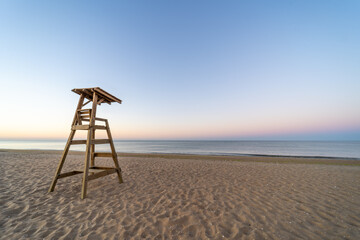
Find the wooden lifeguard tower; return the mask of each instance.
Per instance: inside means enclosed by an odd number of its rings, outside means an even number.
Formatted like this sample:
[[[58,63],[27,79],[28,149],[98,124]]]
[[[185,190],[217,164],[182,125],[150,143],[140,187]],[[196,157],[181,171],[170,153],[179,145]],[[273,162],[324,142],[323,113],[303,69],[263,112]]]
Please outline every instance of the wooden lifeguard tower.
[[[72,91],[80,95],[80,97],[72,124],[70,134],[54,177],[48,192],[53,192],[55,188],[58,179],[83,173],[81,199],[86,198],[87,186],[88,181],[114,173],[117,173],[119,182],[122,183],[121,169],[119,165],[109,126],[107,119],[99,118],[96,117],[96,113],[97,105],[104,103],[111,104],[113,101],[121,104],[121,100],[98,87],[93,88],[89,88],[73,89]],[[79,170],[63,173],[61,171],[68,153],[70,146],[76,144],[86,144],[85,161],[84,171]],[[110,157],[114,160],[115,168],[95,166],[95,157]],[[111,153],[101,152],[95,152],[95,144],[110,144]],[[87,130],[87,140],[73,140],[76,130]],[[95,139],[95,130],[106,130],[108,139]],[[92,109],[83,109],[84,106],[91,102],[92,102]],[[95,125],[96,121],[103,122],[104,125]],[[89,100],[85,103],[84,103],[85,99]]]

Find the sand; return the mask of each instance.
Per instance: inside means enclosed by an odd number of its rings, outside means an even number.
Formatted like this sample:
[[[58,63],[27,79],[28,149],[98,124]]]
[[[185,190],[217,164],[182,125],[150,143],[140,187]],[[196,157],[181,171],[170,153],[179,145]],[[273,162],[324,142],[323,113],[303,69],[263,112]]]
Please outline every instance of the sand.
[[[151,155],[131,154],[120,156],[120,164],[123,170],[124,184],[118,184],[115,174],[89,182],[87,199],[80,200],[81,184],[81,175],[60,179],[54,193],[47,193],[60,156],[58,151],[20,151],[0,150],[0,239],[360,239],[360,166],[354,162],[349,161],[350,166],[334,164],[333,160],[322,159],[322,163],[306,164],[306,159],[247,157],[235,159],[228,157],[187,156],[171,155]],[[83,164],[83,154],[71,152],[64,168],[65,171],[82,168]],[[98,164],[111,166],[111,160],[100,159]],[[225,161],[229,159],[238,161]]]

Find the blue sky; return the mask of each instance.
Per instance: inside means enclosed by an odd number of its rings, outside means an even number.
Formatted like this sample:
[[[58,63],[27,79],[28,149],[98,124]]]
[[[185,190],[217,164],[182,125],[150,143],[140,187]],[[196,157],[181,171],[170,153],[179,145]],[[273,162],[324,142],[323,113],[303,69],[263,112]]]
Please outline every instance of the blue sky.
[[[121,139],[283,139],[360,140],[360,1],[83,1],[0,1],[0,78],[3,100],[0,104],[4,117],[0,121],[0,138],[66,138],[78,97],[69,90],[75,88],[99,86],[123,100],[123,105],[100,106],[99,115],[109,118],[114,136]]]

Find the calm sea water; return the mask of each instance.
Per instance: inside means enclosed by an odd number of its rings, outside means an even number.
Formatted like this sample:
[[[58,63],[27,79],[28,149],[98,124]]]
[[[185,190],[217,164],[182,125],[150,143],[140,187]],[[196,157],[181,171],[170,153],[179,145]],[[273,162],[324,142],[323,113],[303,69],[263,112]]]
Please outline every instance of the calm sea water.
[[[360,141],[337,142],[333,141],[134,141],[116,140],[114,142],[117,152],[140,153],[169,153],[219,155],[263,155],[298,156],[331,157],[355,158],[360,160]],[[40,149],[63,150],[66,140],[0,140],[0,149]],[[110,151],[108,144],[96,145],[96,151]],[[84,151],[86,146],[74,145],[69,150],[77,150]]]

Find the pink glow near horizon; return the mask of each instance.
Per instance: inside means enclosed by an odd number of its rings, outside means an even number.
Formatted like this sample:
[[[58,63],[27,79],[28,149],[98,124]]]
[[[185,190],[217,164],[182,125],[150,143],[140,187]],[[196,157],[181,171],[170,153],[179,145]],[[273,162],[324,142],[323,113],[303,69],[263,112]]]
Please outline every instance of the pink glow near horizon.
[[[296,124],[284,124],[283,122],[276,125],[272,122],[264,124],[255,124],[253,125],[244,123],[234,126],[229,125],[225,127],[207,126],[199,127],[187,126],[175,127],[168,126],[166,127],[154,126],[152,129],[147,126],[137,126],[112,124],[113,137],[116,139],[140,139],[219,139],[217,138],[226,139],[228,138],[233,139],[239,138],[269,136],[276,135],[299,134],[307,134],[323,132],[350,131],[360,131],[360,124],[354,121],[353,122],[339,123],[320,122],[316,124],[307,123],[302,125]],[[51,138],[55,139],[60,138],[67,138],[69,133],[69,128],[62,128],[55,131],[50,135],[48,131],[42,131],[39,129],[34,128],[30,131],[15,131],[11,129],[1,132],[1,138],[13,138],[34,139]],[[85,133],[77,133],[76,138],[84,138],[86,137]],[[97,137],[105,137],[105,133],[98,132]]]

